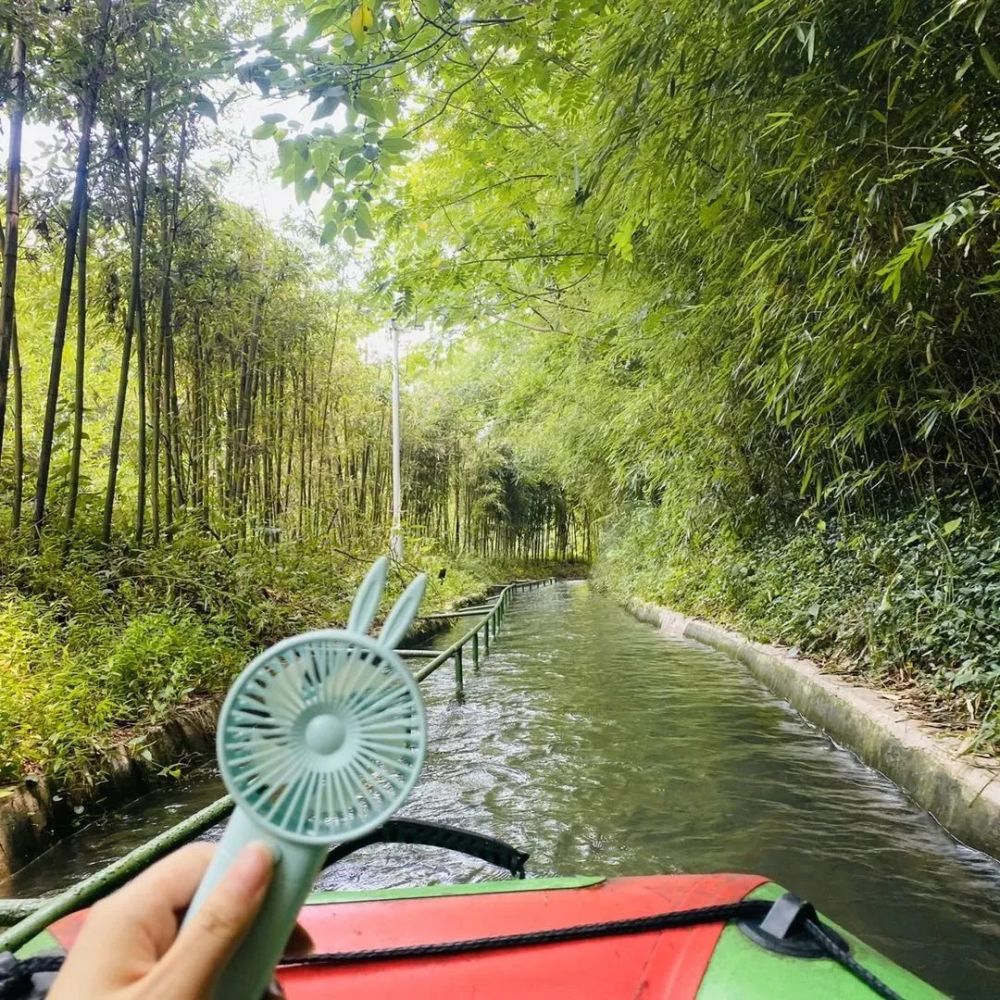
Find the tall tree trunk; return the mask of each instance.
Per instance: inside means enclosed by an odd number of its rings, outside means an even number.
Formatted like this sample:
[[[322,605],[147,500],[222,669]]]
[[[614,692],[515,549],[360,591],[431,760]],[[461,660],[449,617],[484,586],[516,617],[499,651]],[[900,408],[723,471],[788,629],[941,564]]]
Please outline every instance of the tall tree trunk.
[[[306,366],[307,362],[303,358],[301,395],[300,402],[299,437],[299,481],[297,518],[298,516],[298,536],[301,540],[304,535],[304,524],[306,500],[306,444],[307,422],[307,400],[308,374]]]
[[[87,273],[89,242],[89,196],[84,201],[80,225],[77,282],[77,327],[73,410],[74,417],[70,472],[65,523],[65,545],[69,545],[74,525],[79,492],[83,431],[87,310]]]
[[[175,350],[173,333],[171,325],[171,334],[164,343],[165,365],[164,374],[166,382],[167,397],[166,424],[167,437],[166,441],[170,462],[168,479],[176,499],[176,506],[181,507],[186,503],[186,487],[182,461],[180,409],[177,387]],[[168,517],[167,532],[168,540],[172,535],[174,516],[174,500],[172,499]]]
[[[236,378],[237,366],[236,347],[230,346],[230,369],[226,383],[226,427],[225,472],[222,482],[222,488],[227,518],[231,515],[234,502],[235,458],[237,447],[237,389]],[[235,343],[235,331],[231,340]]]
[[[150,394],[149,405],[151,409],[152,455],[150,466],[150,500],[151,528],[153,544],[158,544],[160,537],[160,496],[161,434],[161,415],[163,411],[164,389],[163,371],[164,367],[164,340],[162,322],[162,303],[158,335],[155,340],[150,381]]]
[[[10,358],[14,329],[16,273],[17,269],[20,210],[22,135],[25,105],[26,46],[23,36],[15,36],[13,40],[12,61],[12,88],[9,127],[5,229],[4,237],[2,299],[0,303],[0,457],[2,457],[7,403]]]
[[[147,314],[145,300],[140,284],[136,321],[136,358],[138,417],[137,462],[138,466],[135,535],[136,544],[141,545],[144,539],[148,472],[147,393]]]
[[[285,451],[286,399],[285,391],[287,372],[285,365],[280,363],[278,373],[278,392],[276,400],[277,414],[277,445],[275,453],[275,484],[274,488],[275,502],[274,520],[276,525],[286,506],[282,498],[283,480],[283,464]]]
[[[154,524],[154,537],[159,538],[159,458],[161,447],[160,432],[160,418],[162,413],[165,425],[167,531],[171,532],[173,520],[174,441],[175,431],[170,391],[173,367],[173,301],[171,284],[173,255],[177,229],[181,190],[187,145],[187,113],[181,119],[177,156],[169,199],[165,159],[161,156],[159,164],[160,187],[162,194],[161,221],[161,238],[163,261],[161,277],[160,322],[160,337],[157,354],[157,384],[154,388],[154,458],[153,462]]]
[[[313,364],[310,378],[309,403],[306,446],[305,450],[307,479],[306,494],[306,524],[311,526],[313,522],[312,514],[314,501],[315,488],[315,480],[313,472],[314,460],[314,439],[315,421],[311,418],[314,410],[316,397],[316,375],[315,366]]]
[[[193,337],[192,393],[194,408],[193,418],[194,422],[192,484],[192,500],[202,526],[207,530],[209,523],[208,498],[208,407],[205,368],[201,338],[201,314],[196,312],[194,319]]]
[[[79,230],[88,188],[91,140],[109,24],[112,0],[103,0],[93,63],[89,72],[82,100],[81,117],[81,135],[76,165],[74,188],[66,235],[63,265],[50,365],[48,388],[39,457],[33,516],[33,532],[37,544],[43,529],[56,415],[58,404],[63,351],[68,320]]]
[[[253,462],[252,432],[256,416],[256,400],[260,375],[260,366],[257,356],[257,351],[253,350],[247,388],[247,403],[240,458],[240,480],[238,489],[240,501],[239,515],[241,520],[243,535],[245,537],[250,518],[250,495],[251,473]],[[251,349],[258,347],[259,339],[255,339]]]
[[[257,356],[263,319],[263,295],[255,303],[249,344],[242,357],[240,373],[238,406],[236,418],[232,497],[237,516],[244,520],[247,509],[246,489],[250,454],[250,433],[252,421],[252,406],[257,364]],[[245,531],[245,522],[240,530]]]
[[[140,157],[138,184],[133,198],[127,151],[125,161],[126,192],[130,205],[134,205],[130,295],[126,317],[121,365],[109,458],[109,469],[103,514],[102,539],[105,543],[110,542],[113,520],[115,498],[120,459],[121,438],[123,426],[134,332],[140,305],[141,287],[142,240],[144,225],[152,108],[153,80],[150,72],[145,86],[142,149]],[[122,146],[127,150],[127,136],[122,129]]]
[[[23,496],[24,462],[23,423],[23,394],[22,369],[19,349],[17,324],[15,315],[12,329],[11,356],[13,367],[14,400],[14,487],[11,522],[13,530],[17,531],[20,527]]]

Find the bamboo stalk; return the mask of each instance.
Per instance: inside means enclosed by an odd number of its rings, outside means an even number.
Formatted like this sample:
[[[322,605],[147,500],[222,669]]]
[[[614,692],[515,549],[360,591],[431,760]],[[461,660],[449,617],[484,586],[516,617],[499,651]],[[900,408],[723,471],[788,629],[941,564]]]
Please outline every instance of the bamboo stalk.
[[[41,905],[15,925],[0,934],[0,952],[17,950],[55,921],[71,912],[91,905],[112,892],[152,863],[221,821],[233,808],[233,800],[227,795],[218,800],[53,898],[39,901]],[[6,904],[0,909],[0,923],[6,911]],[[26,901],[14,901],[24,906]]]

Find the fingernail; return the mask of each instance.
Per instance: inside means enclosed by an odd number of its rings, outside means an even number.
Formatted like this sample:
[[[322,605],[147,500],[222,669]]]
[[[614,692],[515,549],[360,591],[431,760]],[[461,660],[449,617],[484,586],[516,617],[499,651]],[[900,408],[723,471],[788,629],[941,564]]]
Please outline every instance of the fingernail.
[[[248,897],[255,897],[268,885],[272,876],[276,860],[275,852],[265,842],[252,842],[242,849],[229,871],[227,877],[231,884]]]

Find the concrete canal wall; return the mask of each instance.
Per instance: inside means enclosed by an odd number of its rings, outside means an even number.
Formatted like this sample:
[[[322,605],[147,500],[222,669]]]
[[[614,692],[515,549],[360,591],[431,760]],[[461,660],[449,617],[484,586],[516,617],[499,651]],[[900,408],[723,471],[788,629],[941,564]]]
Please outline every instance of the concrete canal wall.
[[[1000,767],[981,766],[961,756],[958,739],[940,734],[908,714],[886,694],[864,687],[834,674],[821,671],[816,662],[795,656],[784,648],[753,642],[742,635],[701,620],[691,619],[666,608],[634,599],[626,605],[633,615],[656,626],[667,635],[695,640],[727,654],[742,663],[773,692],[786,700],[808,721],[825,731],[837,742],[853,751],[863,762],[885,774],[959,840],[1000,859]]]
[[[195,757],[205,758],[212,751],[214,730],[221,697],[182,709],[171,722],[148,729],[137,739],[126,741],[105,753],[99,772],[95,777],[67,785],[42,776],[28,778],[19,785],[0,789],[0,880],[28,863],[53,844],[79,827],[82,821],[102,814],[149,791],[164,780],[161,776],[164,769]]]

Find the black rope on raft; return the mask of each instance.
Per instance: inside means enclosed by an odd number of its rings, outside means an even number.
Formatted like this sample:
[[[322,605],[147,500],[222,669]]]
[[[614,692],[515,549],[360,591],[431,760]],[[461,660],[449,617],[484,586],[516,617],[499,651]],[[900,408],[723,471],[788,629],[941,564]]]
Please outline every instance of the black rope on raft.
[[[761,920],[773,904],[762,900],[743,900],[737,902],[613,921],[457,941],[319,954],[281,962],[282,967],[317,967],[470,954],[496,950],[545,945],[613,936],[621,936],[668,930],[710,923],[722,923],[735,920]],[[8,952],[0,955],[0,1000],[19,1000],[36,992],[32,977],[39,973],[55,973],[62,967],[64,955],[36,956],[19,961]],[[884,1000],[904,999],[853,958],[827,931],[821,923],[811,919],[804,922],[805,928],[827,955]]]
[[[0,1000],[18,1000],[34,995],[43,997],[49,984],[43,986],[34,982],[34,976],[44,974],[50,977],[60,970],[64,961],[65,955],[40,955],[18,960],[11,952],[0,953]]]
[[[708,923],[728,922],[734,920],[759,920],[768,912],[772,904],[762,900],[744,900],[738,902],[614,921],[456,941],[346,952],[323,953],[282,962],[282,967],[316,967],[468,954],[495,950],[544,945],[612,936],[620,936],[667,930]],[[809,920],[806,925],[810,933],[827,954],[884,1000],[903,1000],[903,998],[857,962],[826,933],[821,924]]]
[[[822,924],[812,920],[805,920],[804,927],[830,957],[851,973],[884,1000],[905,1000],[902,996],[894,991],[858,962],[828,934]]]
[[[705,923],[725,922],[730,920],[759,918],[769,909],[768,902],[740,901],[696,909],[670,912],[622,920],[448,942],[440,942],[391,948],[317,954],[287,961],[283,965],[306,966],[344,964],[475,953],[484,951],[544,945],[604,937],[653,932]]]

